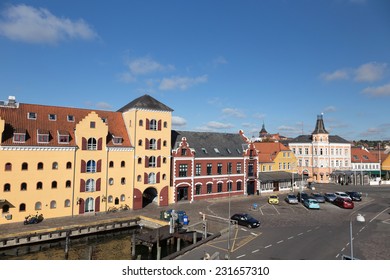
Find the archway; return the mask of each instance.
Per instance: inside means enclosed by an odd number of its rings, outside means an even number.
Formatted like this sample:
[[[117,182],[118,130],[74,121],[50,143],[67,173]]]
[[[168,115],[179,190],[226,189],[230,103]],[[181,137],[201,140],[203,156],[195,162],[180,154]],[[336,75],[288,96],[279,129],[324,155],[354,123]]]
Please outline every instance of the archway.
[[[157,203],[159,202],[155,201],[155,198],[158,197],[158,192],[155,188],[151,187],[148,188],[144,190],[142,197],[142,206],[143,208],[147,206],[149,204],[153,202]]]

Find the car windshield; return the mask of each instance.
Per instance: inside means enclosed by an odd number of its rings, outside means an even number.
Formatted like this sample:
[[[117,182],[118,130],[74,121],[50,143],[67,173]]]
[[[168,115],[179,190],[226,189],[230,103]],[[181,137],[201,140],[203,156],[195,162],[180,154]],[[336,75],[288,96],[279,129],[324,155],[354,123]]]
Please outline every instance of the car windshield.
[[[296,198],[295,195],[288,195],[288,199],[289,198],[295,199]]]
[[[333,193],[327,193],[326,195],[329,197],[335,197],[335,194]]]

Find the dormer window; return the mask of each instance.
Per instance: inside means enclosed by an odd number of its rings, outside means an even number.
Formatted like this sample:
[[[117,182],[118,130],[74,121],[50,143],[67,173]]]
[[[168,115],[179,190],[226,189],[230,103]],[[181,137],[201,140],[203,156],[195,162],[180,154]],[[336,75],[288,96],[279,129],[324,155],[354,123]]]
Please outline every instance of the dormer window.
[[[117,145],[121,145],[123,143],[123,139],[122,137],[114,136],[113,135],[113,140],[112,138],[113,144]]]
[[[40,143],[49,143],[49,131],[45,130],[39,129],[37,135],[37,142]]]
[[[57,131],[58,133],[58,143],[63,144],[69,144],[69,141],[70,137],[68,132],[66,131]]]
[[[16,143],[24,143],[26,140],[26,131],[24,130],[15,130],[13,137],[13,142]]]
[[[50,121],[56,121],[56,114],[49,114],[48,117]]]
[[[34,112],[29,112],[27,116],[28,118],[28,119],[32,120],[36,120],[37,118],[37,114]]]
[[[101,118],[103,122],[103,123],[107,123],[107,118],[103,118],[105,117]]]

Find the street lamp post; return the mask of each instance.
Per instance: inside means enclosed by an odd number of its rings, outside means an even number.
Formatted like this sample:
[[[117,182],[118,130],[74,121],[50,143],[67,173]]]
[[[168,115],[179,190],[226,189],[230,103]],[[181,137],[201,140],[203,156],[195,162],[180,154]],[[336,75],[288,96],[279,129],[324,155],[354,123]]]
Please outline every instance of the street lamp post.
[[[352,261],[353,259],[354,261],[353,250],[353,235],[352,222],[352,218],[351,216],[350,223],[350,244],[351,256],[350,256]],[[360,214],[359,213],[356,217],[356,221],[359,222],[364,223],[365,221],[365,217]]]

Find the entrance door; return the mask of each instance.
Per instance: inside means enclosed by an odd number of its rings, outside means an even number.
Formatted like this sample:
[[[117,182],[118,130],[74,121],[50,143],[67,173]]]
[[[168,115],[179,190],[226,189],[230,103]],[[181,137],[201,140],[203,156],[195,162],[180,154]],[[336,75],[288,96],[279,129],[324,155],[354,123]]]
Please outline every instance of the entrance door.
[[[177,201],[188,200],[188,187],[179,187],[177,190]]]
[[[255,193],[255,186],[254,181],[248,181],[247,184],[247,194],[250,195],[254,195]]]

